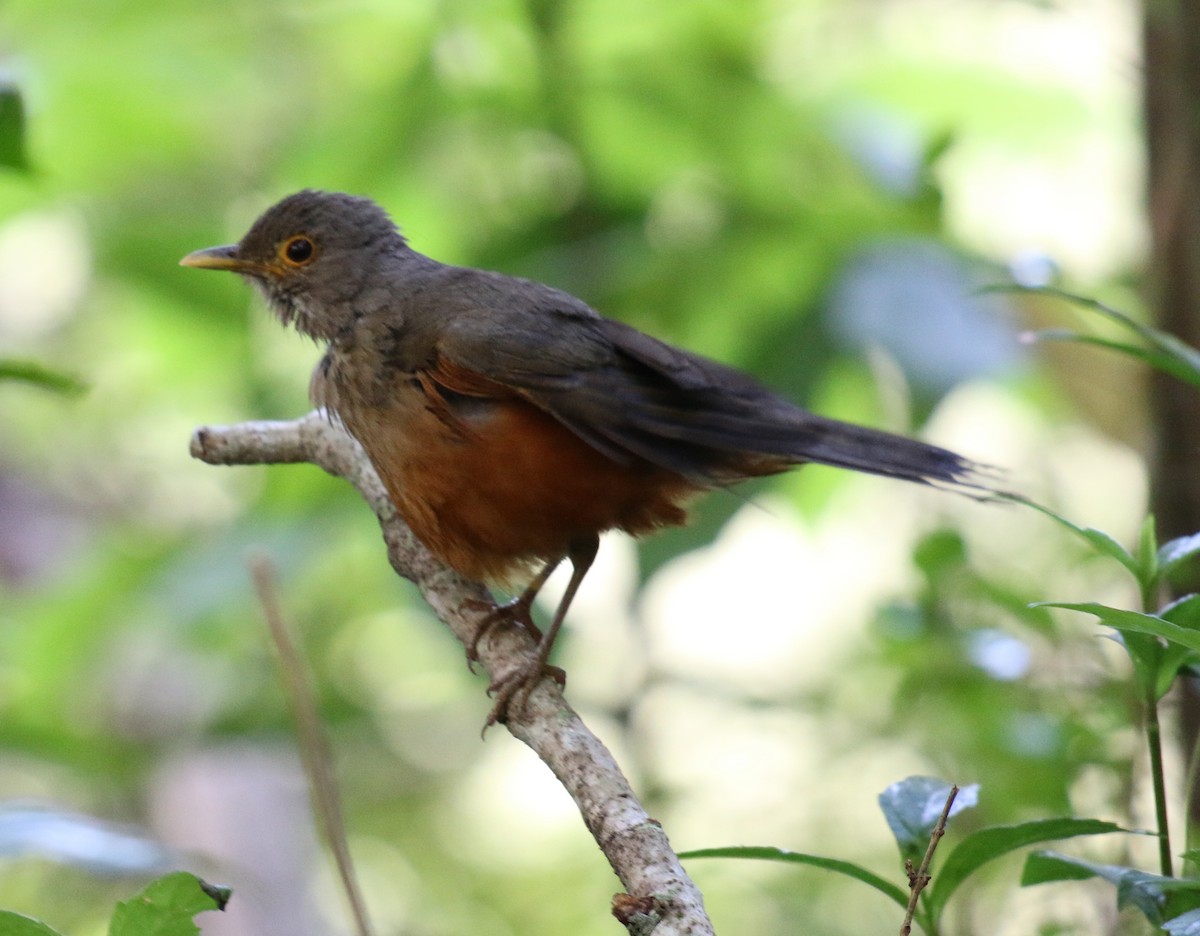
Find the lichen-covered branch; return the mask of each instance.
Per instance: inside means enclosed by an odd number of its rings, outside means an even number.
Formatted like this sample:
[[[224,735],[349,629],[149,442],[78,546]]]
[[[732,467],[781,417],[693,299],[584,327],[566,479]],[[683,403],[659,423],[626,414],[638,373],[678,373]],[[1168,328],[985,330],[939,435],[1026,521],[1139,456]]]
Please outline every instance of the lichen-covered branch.
[[[547,677],[523,703],[510,705],[505,726],[547,764],[574,799],[588,828],[627,891],[614,897],[612,912],[634,936],[703,936],[714,933],[698,889],[685,873],[659,824],[648,816],[609,751],[566,703],[557,683]],[[310,462],[354,485],[379,519],[391,564],[398,574],[415,583],[431,608],[467,648],[494,604],[484,587],[463,578],[431,556],[398,517],[375,472],[356,441],[318,412],[291,422],[252,422],[231,426],[198,428],[191,441],[191,455],[214,466]],[[534,640],[519,628],[492,628],[478,645],[479,660],[493,682],[534,654]]]

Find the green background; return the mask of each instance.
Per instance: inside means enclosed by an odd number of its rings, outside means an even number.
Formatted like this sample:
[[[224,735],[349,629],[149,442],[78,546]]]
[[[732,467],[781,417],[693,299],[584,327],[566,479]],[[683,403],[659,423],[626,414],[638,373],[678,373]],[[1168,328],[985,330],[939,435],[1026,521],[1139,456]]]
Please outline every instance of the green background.
[[[1138,371],[1087,350],[1030,351],[1017,340],[1023,328],[1071,319],[1065,307],[977,295],[977,287],[1056,262],[1065,283],[1130,308],[1142,248],[1132,12],[1120,3],[665,0],[658,2],[113,2],[11,1],[0,5],[0,77],[13,92],[0,126],[0,359],[34,359],[87,384],[74,398],[13,381],[0,386],[0,800],[0,904],[78,934],[101,931],[112,902],[141,886],[160,856],[83,834],[147,836],[177,849],[165,859],[235,887],[228,914],[202,922],[211,933],[344,932],[346,916],[312,834],[284,701],[243,561],[250,548],[265,548],[281,566],[284,603],[304,635],[345,790],[352,845],[381,933],[616,933],[606,907],[618,885],[548,772],[501,730],[477,740],[488,703],[452,639],[387,565],[373,517],[346,486],[307,466],[218,469],[188,459],[188,436],[198,425],[301,415],[315,348],[273,323],[242,282],[177,267],[184,252],[236,239],[273,200],[304,186],[366,193],[389,208],[415,247],[438,258],[544,280],[656,335],[747,369],[795,400],[829,415],[917,433],[1007,469],[1014,487],[1128,541],[1145,503]],[[1069,813],[1123,819],[1135,744],[1122,665],[1090,625],[1024,609],[1037,599],[1132,601],[1041,517],[809,468],[770,484],[708,499],[691,526],[643,544],[607,543],[559,648],[572,700],[612,747],[677,847],[768,844],[861,861],[903,882],[874,795],[914,772],[983,784],[976,824]],[[819,872],[711,861],[692,864],[719,932],[846,934],[896,929],[888,902]],[[1029,893],[1018,912],[1081,926],[1100,910]],[[996,917],[1005,889],[960,894],[962,930]]]

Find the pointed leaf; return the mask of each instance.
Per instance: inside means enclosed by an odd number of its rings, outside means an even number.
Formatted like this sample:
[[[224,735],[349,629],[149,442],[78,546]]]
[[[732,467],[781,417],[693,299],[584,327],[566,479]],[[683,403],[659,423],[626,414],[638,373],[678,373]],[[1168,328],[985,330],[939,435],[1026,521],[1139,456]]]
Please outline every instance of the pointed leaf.
[[[1147,340],[1158,350],[1174,359],[1181,367],[1186,369],[1186,373],[1178,374],[1173,370],[1168,372],[1195,386],[1200,386],[1200,351],[1168,333],[1142,325],[1138,329]]]
[[[1161,700],[1173,686],[1181,671],[1200,662],[1200,653],[1177,643],[1171,642],[1165,649],[1159,663],[1158,677],[1152,687],[1155,701]]]
[[[1172,902],[1184,904],[1175,909],[1175,913],[1193,908],[1200,899],[1200,880],[1165,877],[1122,866],[1097,864],[1083,859],[1048,851],[1033,853],[1027,860],[1021,881],[1022,887],[1054,881],[1099,877],[1115,885],[1117,889],[1118,907],[1133,903],[1153,925],[1162,926],[1164,918],[1163,910],[1171,897],[1176,899]]]
[[[208,884],[190,873],[176,871],[153,882],[136,896],[118,905],[110,923],[109,936],[194,936],[200,932],[192,918],[198,913],[211,910],[223,910],[230,897],[229,889]]]
[[[1176,642],[1163,643],[1160,637],[1127,630],[1120,635],[1120,642],[1134,663],[1134,677],[1142,694],[1152,694],[1156,701],[1167,693],[1181,669],[1200,659],[1200,652]],[[1187,595],[1167,606],[1157,615],[1171,624],[1176,624],[1185,630],[1200,632],[1200,595]]]
[[[891,785],[880,794],[879,803],[904,859],[915,859],[923,855],[929,843],[930,835],[940,816],[953,785],[937,778],[914,776]],[[951,816],[977,804],[979,787],[977,783],[961,787],[951,810]]]
[[[1134,665],[1134,679],[1143,698],[1153,693],[1157,699],[1157,688],[1163,680],[1163,662],[1168,647],[1178,647],[1178,644],[1165,644],[1160,637],[1129,631],[1113,634],[1114,640],[1124,647]],[[1195,652],[1181,647],[1182,653],[1189,654]],[[1170,678],[1173,682],[1173,673]]]
[[[1200,658],[1200,631],[1192,626],[1181,627],[1178,623],[1161,617],[1092,604],[1039,603],[1044,607],[1059,607],[1094,614],[1119,631],[1118,641],[1126,650],[1134,666],[1134,676],[1140,691],[1157,701],[1169,691],[1181,669]],[[1200,607],[1192,605],[1190,599],[1184,599],[1164,611],[1191,624]],[[1166,639],[1167,645],[1161,644],[1159,638]]]
[[[1098,873],[1087,863],[1080,864],[1059,853],[1047,850],[1034,852],[1027,856],[1019,883],[1023,887],[1074,880],[1083,880],[1096,877]]]
[[[934,877],[930,890],[930,908],[936,918],[952,894],[970,874],[988,862],[1021,847],[1079,836],[1129,831],[1113,823],[1099,820],[1063,817],[1003,826],[994,826],[981,829],[965,837],[951,853]]]
[[[1096,603],[1073,603],[1039,602],[1034,606],[1060,608],[1094,615],[1116,630],[1155,635],[1200,652],[1200,631],[1185,628],[1157,616],[1110,607]]]
[[[1195,909],[1165,922],[1162,926],[1163,930],[1172,936],[1200,936],[1200,909]]]
[[[61,936],[58,932],[40,921],[11,911],[0,911],[0,936]]]
[[[1158,552],[1159,578],[1166,575],[1181,563],[1200,554],[1200,532],[1191,535],[1171,540],[1162,546]]]
[[[1022,343],[1069,342],[1094,346],[1118,352],[1141,361],[1184,382],[1199,385],[1200,377],[1186,362],[1179,360],[1177,356],[1164,351],[1064,329],[1045,329],[1024,333],[1021,337]]]
[[[851,862],[771,847],[749,846],[727,847],[700,849],[678,853],[681,859],[720,857],[777,861],[810,865],[843,874],[867,884],[889,897],[903,908],[907,906],[908,894],[898,886],[862,867]]]
[[[1200,594],[1192,593],[1179,598],[1171,602],[1160,610],[1159,615],[1164,619],[1187,629],[1200,631]]]
[[[1171,687],[1182,669],[1200,662],[1200,652],[1171,641],[1160,656],[1158,678],[1154,687],[1155,699],[1161,699]],[[1171,623],[1176,624],[1189,630],[1200,631],[1200,595],[1192,594],[1179,599],[1162,609],[1160,616]]]
[[[1009,495],[1008,499],[1021,503],[1049,517],[1075,534],[1086,542],[1098,553],[1118,561],[1138,579],[1141,570],[1139,564],[1132,554],[1109,534],[1091,527],[1081,527],[1050,509],[1033,501],[1018,495]]]
[[[1090,877],[1099,877],[1116,886],[1118,891],[1118,905],[1122,906],[1129,902],[1134,903],[1153,925],[1162,924],[1161,907],[1164,898],[1162,890],[1155,887],[1155,875],[1122,866],[1096,864],[1083,859],[1052,852],[1038,852],[1029,857],[1021,882],[1022,886],[1050,881],[1080,879]]]
[[[1167,899],[1167,890],[1186,889],[1186,883],[1177,879],[1172,879],[1134,869],[1124,868],[1116,880],[1118,909],[1131,903],[1139,909],[1153,925],[1161,925],[1164,920],[1164,911]]]
[[[1200,351],[1190,346],[1171,335],[1136,320],[1119,310],[1091,298],[1078,295],[1053,287],[1028,287],[1012,284],[1000,284],[983,290],[987,292],[1015,292],[1041,294],[1061,299],[1099,314],[1141,337],[1152,351],[1157,352],[1171,361],[1169,368],[1154,361],[1156,366],[1186,382],[1200,387]],[[1102,343],[1103,339],[1098,339],[1089,343]]]

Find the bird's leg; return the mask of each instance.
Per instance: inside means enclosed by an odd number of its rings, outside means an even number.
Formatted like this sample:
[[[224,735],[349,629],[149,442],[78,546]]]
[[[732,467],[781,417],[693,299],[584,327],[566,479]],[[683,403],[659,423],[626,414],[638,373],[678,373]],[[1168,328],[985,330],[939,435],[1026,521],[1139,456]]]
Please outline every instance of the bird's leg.
[[[525,628],[536,642],[542,640],[542,634],[532,620],[532,607],[537,595],[551,575],[561,562],[563,556],[547,561],[520,595],[502,604],[497,604],[489,608],[486,616],[476,630],[467,649],[468,666],[474,671],[473,664],[479,660],[478,647],[481,640],[496,627],[518,624]]]
[[[496,722],[504,722],[511,702],[520,695],[522,703],[544,675],[549,675],[565,685],[565,674],[560,668],[547,666],[547,662],[556,638],[577,591],[593,562],[599,548],[599,537],[594,535],[571,543],[567,556],[572,564],[572,575],[550,625],[539,641],[535,655],[512,671],[494,680],[489,687],[489,694],[494,694],[496,700],[485,724],[485,729]]]

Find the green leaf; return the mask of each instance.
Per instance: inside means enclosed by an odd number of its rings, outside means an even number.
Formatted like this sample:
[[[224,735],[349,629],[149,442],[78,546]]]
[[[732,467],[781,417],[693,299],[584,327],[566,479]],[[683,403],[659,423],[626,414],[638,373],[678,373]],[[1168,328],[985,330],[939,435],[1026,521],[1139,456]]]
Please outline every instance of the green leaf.
[[[195,936],[199,931],[192,918],[200,912],[224,909],[232,892],[227,888],[210,885],[190,873],[174,872],[154,881],[141,892],[129,900],[118,904],[110,923],[109,936]]]
[[[1022,334],[1022,341],[1036,343],[1055,341],[1091,345],[1118,352],[1141,361],[1184,382],[1199,385],[1197,375],[1188,364],[1180,361],[1174,356],[1163,351],[1064,329],[1046,329]]]
[[[1135,349],[1116,342],[1087,338],[1088,343],[1103,344],[1145,359],[1150,354],[1154,355],[1153,365],[1188,383],[1200,387],[1200,351],[1190,346],[1171,335],[1136,320],[1119,310],[1093,299],[1052,287],[1025,287],[1013,284],[1001,284],[986,288],[983,292],[1014,292],[1040,294],[1064,300],[1105,317],[1141,338],[1149,348]]]
[[[1200,351],[1181,341],[1173,335],[1137,323],[1136,326],[1141,334],[1156,348],[1177,363],[1177,368],[1161,368],[1165,371],[1194,386],[1200,387]]]
[[[1137,575],[1139,582],[1146,586],[1152,585],[1159,577],[1157,537],[1155,518],[1153,514],[1148,514],[1145,518],[1141,527],[1135,558],[1139,569]]]
[[[1200,652],[1177,643],[1170,642],[1160,656],[1158,678],[1154,687],[1156,700],[1162,698],[1172,686],[1181,669],[1200,663]],[[1160,616],[1172,623],[1193,631],[1200,631],[1200,595],[1194,594],[1184,597],[1170,604],[1160,611]]]
[[[1152,693],[1155,700],[1159,699],[1168,691],[1180,669],[1195,660],[1200,652],[1200,596],[1192,595],[1178,601],[1164,609],[1161,615],[1151,615],[1090,603],[1079,604],[1044,602],[1038,603],[1037,607],[1055,607],[1092,614],[1122,633],[1121,641],[1134,665],[1134,672],[1139,688],[1145,693]],[[1164,647],[1158,638],[1166,639],[1169,643]]]
[[[936,918],[952,894],[970,874],[988,862],[1021,847],[1078,836],[1130,831],[1113,823],[1099,820],[1064,817],[1033,821],[1012,825],[986,827],[965,837],[951,853],[933,879],[929,896],[931,910]]]
[[[14,380],[28,383],[68,395],[76,396],[86,391],[86,385],[74,377],[47,368],[35,362],[12,359],[0,359],[0,380]]]
[[[1139,690],[1143,697],[1153,694],[1158,699],[1157,690],[1163,678],[1163,660],[1167,647],[1178,647],[1178,644],[1167,644],[1159,637],[1142,633],[1127,631],[1114,636],[1115,641],[1124,647],[1134,666],[1134,677]],[[1184,653],[1193,653],[1188,648],[1181,648]]]
[[[1157,563],[1160,578],[1168,574],[1181,563],[1200,554],[1200,532],[1191,535],[1171,540],[1162,546],[1158,552]]]
[[[0,86],[0,167],[26,171],[30,168],[25,147],[25,124],[24,107],[19,91],[11,86]]]
[[[778,861],[809,865],[836,872],[863,882],[886,895],[902,907],[907,907],[908,893],[895,884],[852,862],[802,853],[771,847],[749,846],[735,846],[719,848],[700,849],[679,853],[680,859],[719,857]]]
[[[1097,553],[1116,560],[1132,573],[1140,582],[1141,566],[1132,554],[1109,534],[1094,528],[1080,526],[1044,506],[1019,495],[1007,495],[1007,499],[1023,504],[1051,518],[1087,542]]]
[[[903,858],[915,860],[923,855],[929,843],[930,835],[938,820],[951,790],[952,784],[933,777],[914,776],[891,785],[879,795],[879,804],[899,847]],[[961,787],[951,810],[951,816],[977,804],[979,784]]]
[[[1200,653],[1177,643],[1169,643],[1165,649],[1160,659],[1157,677],[1152,687],[1155,701],[1159,701],[1169,692],[1180,673],[1185,667],[1194,666],[1200,659]]]
[[[40,921],[11,911],[0,911],[0,936],[61,936],[58,932]]]
[[[1177,908],[1177,912],[1192,909],[1200,899],[1200,879],[1169,878],[1122,866],[1097,864],[1083,859],[1048,851],[1033,853],[1027,860],[1021,879],[1022,886],[1065,880],[1076,880],[1099,876],[1117,887],[1118,908],[1133,903],[1154,926],[1161,926],[1164,921],[1164,910],[1170,898],[1184,905]]]
[[[1187,629],[1200,631],[1200,594],[1192,593],[1172,602],[1160,610],[1159,614],[1162,618]]]
[[[1026,860],[1019,883],[1023,887],[1073,880],[1085,880],[1097,876],[1094,870],[1070,859],[1053,851],[1039,851],[1029,855]]]
[[[1114,608],[1096,603],[1076,603],[1038,602],[1033,606],[1058,608],[1090,614],[1099,618],[1106,624],[1120,631],[1154,635],[1196,651],[1200,651],[1200,631],[1182,627],[1158,616]]]
[[[1162,925],[1162,929],[1172,936],[1200,936],[1200,909],[1193,909],[1179,916],[1167,921]]]

